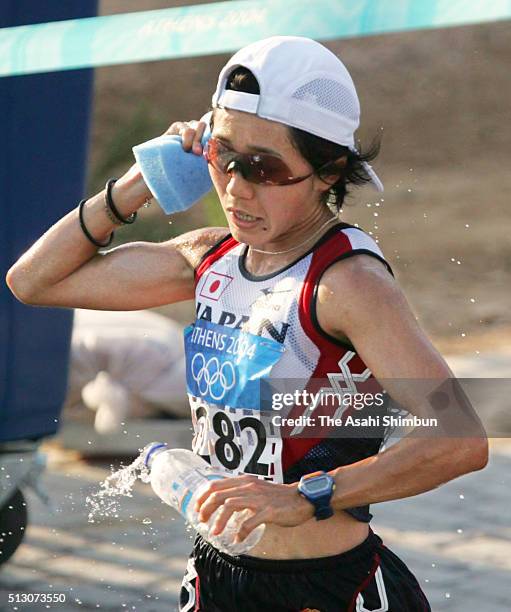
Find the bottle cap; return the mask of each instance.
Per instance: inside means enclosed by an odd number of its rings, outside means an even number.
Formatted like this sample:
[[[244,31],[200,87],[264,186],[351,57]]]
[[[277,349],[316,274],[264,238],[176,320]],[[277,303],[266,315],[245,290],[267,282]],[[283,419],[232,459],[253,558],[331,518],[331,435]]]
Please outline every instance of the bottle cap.
[[[144,465],[149,468],[152,461],[156,453],[168,447],[166,443],[156,442],[152,442],[145,447],[143,451]]]

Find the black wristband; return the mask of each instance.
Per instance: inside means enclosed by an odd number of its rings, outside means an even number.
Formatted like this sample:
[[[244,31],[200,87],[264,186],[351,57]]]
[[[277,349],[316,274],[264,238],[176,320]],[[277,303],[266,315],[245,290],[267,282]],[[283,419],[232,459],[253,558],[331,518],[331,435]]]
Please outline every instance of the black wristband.
[[[106,247],[110,245],[112,241],[114,236],[114,232],[111,233],[109,239],[106,243],[101,243],[98,241],[91,235],[86,226],[83,217],[83,209],[85,204],[87,200],[86,199],[82,199],[79,204],[78,210],[79,212],[79,220],[82,231],[88,240],[94,245],[98,247],[102,248]]]
[[[117,180],[116,178],[110,178],[107,182],[105,188],[105,201],[108,208],[113,214],[118,221],[122,224],[131,224],[135,221],[137,216],[137,212],[133,212],[129,217],[125,218],[120,214],[113,201],[112,194],[112,189]]]

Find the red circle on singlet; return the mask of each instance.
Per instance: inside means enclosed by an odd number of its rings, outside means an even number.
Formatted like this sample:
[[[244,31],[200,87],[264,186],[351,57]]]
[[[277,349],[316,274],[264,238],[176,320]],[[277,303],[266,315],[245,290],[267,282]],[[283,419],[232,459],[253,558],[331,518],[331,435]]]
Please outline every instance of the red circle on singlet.
[[[216,292],[220,286],[221,283],[220,280],[216,279],[211,284],[209,288],[209,292],[212,293]]]

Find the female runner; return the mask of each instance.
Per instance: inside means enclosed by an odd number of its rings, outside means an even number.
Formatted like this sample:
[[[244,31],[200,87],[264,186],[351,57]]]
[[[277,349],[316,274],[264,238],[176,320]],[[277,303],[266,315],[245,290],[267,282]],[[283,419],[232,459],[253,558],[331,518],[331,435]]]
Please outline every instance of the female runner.
[[[151,195],[136,166],[53,225],[8,272],[7,282],[16,297],[27,304],[109,310],[137,310],[195,298],[198,318],[185,338],[195,451],[232,477],[212,484],[197,503],[203,521],[220,508],[214,531],[220,533],[234,510],[252,510],[237,536],[242,539],[261,523],[267,524],[262,540],[246,555],[230,557],[198,537],[188,564],[181,593],[180,610],[214,612],[371,610],[401,612],[431,610],[414,576],[370,528],[369,504],[420,494],[465,473],[485,467],[488,447],[484,436],[408,436],[380,453],[381,435],[336,436],[336,425],[317,428],[311,420],[304,425],[297,417],[314,417],[322,409],[296,401],[277,426],[257,402],[247,380],[302,380],[301,389],[318,393],[313,381],[327,378],[333,390],[354,391],[360,383],[380,380],[391,397],[413,415],[422,416],[436,410],[435,398],[448,398],[450,414],[467,414],[467,407],[452,380],[452,373],[418,325],[379,247],[364,231],[341,222],[338,216],[349,185],[370,182],[382,188],[369,163],[375,153],[364,156],[355,147],[354,134],[359,122],[358,98],[350,76],[341,61],[318,42],[299,37],[273,37],[242,48],[222,70],[213,99],[212,136],[203,153],[201,142],[205,123],[172,123],[167,133],[181,135],[184,149],[205,157],[229,228],[201,228],[160,244],[133,242],[99,254],[98,247],[106,244],[116,224],[131,217]],[[335,414],[343,419],[356,414],[350,407]],[[232,358],[230,347],[246,347]],[[424,382],[419,388],[406,380]]]

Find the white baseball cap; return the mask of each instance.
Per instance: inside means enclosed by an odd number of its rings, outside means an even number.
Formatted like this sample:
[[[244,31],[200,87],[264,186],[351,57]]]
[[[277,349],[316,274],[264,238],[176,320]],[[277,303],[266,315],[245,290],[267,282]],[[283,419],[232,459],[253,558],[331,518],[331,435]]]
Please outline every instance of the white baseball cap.
[[[279,122],[302,130],[356,151],[354,134],[359,125],[360,107],[357,93],[350,75],[341,60],[323,45],[309,38],[290,36],[273,36],[245,46],[231,57],[220,73],[216,90],[212,98],[212,108],[222,107],[255,114],[262,118]],[[259,83],[260,95],[225,89],[230,74],[241,65],[253,73]],[[369,163],[364,162],[364,167],[373,184],[379,191],[383,191],[383,185]]]

